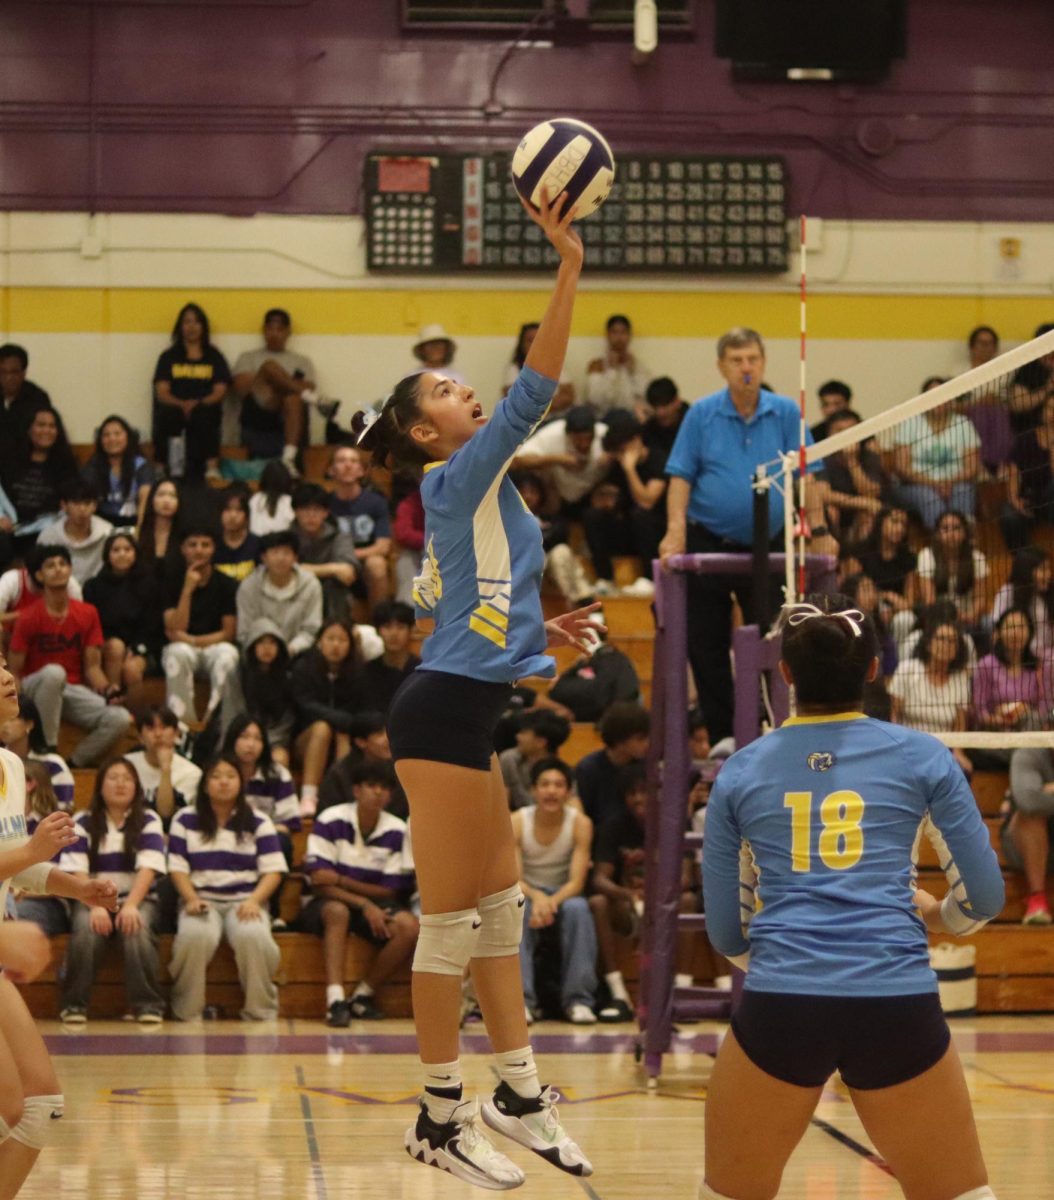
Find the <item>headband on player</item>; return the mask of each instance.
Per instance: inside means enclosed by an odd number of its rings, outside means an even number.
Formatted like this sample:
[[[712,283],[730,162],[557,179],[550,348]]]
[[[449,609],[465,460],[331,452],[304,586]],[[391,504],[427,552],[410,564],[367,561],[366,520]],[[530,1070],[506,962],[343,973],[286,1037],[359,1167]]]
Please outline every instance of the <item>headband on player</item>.
[[[852,629],[855,637],[862,636],[861,624],[865,619],[864,615],[859,609],[848,609],[837,612],[825,612],[814,605],[803,603],[784,606],[785,620],[788,625],[795,627],[812,618],[837,618],[844,619]]]

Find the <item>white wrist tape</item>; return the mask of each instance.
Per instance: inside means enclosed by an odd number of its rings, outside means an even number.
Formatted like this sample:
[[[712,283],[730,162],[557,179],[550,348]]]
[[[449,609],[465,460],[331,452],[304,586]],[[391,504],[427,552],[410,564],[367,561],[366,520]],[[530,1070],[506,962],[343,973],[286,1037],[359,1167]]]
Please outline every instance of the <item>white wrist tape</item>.
[[[449,913],[421,915],[420,928],[412,966],[412,971],[460,977],[473,956],[481,933],[482,921],[480,913],[474,908]]]
[[[18,1123],[10,1132],[11,1138],[32,1149],[43,1150],[55,1133],[55,1124],[64,1114],[64,1095],[29,1096],[24,1099],[22,1117]]]
[[[518,954],[522,937],[525,903],[525,897],[518,883],[509,888],[480,899],[479,912],[482,922],[479,940],[473,957],[504,957]]]
[[[988,918],[976,918],[965,911],[956,899],[952,892],[948,892],[941,903],[940,912],[942,922],[949,932],[961,936],[965,936],[975,933],[988,923]]]

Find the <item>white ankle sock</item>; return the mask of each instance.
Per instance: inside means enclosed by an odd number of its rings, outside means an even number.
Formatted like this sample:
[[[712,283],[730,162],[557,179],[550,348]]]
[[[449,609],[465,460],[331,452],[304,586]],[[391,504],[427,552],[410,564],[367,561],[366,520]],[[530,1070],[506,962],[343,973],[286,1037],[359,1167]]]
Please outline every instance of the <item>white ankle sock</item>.
[[[327,1009],[334,1003],[345,1000],[345,991],[342,985],[337,984],[335,985],[327,985],[326,990],[326,1003]]]
[[[529,1045],[524,1048],[495,1054],[495,1065],[501,1080],[507,1083],[520,1096],[526,1099],[534,1098],[542,1093],[532,1049]]]
[[[434,1064],[422,1063],[424,1078],[424,1105],[430,1117],[438,1123],[444,1124],[450,1121],[456,1108],[462,1103],[463,1090],[459,1059],[448,1063]]]
[[[613,971],[605,975],[605,979],[607,983],[613,999],[622,1001],[628,1004],[630,1003],[630,999],[621,971]]]
[[[282,457],[283,461],[289,462],[294,460],[298,451],[298,447],[293,444],[285,444],[283,448]]]

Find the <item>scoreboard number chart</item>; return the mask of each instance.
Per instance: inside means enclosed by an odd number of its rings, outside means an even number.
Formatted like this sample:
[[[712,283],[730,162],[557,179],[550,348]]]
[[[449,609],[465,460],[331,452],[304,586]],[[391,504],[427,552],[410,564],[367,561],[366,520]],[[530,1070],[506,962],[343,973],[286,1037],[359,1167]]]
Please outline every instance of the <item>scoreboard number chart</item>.
[[[576,226],[584,241],[588,269],[624,272],[684,272],[706,274],[778,274],[788,270],[787,173],[783,158],[772,156],[634,156],[618,156],[615,186],[600,210]],[[377,155],[367,157],[364,182],[368,270],[393,273],[552,270],[558,256],[523,211],[509,173],[510,155]]]

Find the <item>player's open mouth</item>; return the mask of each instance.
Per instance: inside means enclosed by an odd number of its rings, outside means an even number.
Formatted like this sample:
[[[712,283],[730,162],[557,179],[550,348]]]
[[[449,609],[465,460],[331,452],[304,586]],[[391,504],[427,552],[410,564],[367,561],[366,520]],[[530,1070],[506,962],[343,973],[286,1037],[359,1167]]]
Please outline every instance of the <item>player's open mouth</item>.
[[[481,405],[475,404],[472,410],[472,419],[478,422],[485,422],[487,418],[483,412]]]

